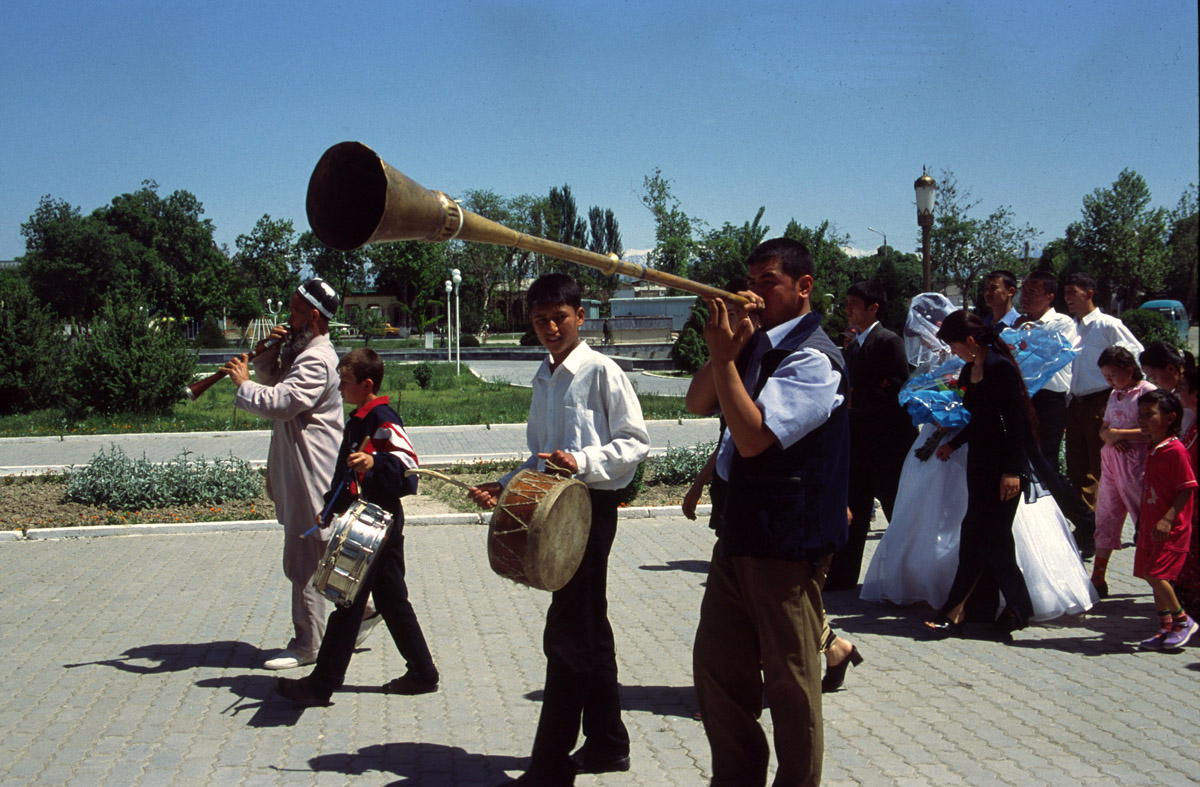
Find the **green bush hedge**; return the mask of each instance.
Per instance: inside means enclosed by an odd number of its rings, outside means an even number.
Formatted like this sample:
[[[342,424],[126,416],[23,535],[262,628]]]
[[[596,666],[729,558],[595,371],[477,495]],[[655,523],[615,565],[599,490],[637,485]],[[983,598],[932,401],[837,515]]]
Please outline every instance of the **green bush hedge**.
[[[1157,341],[1161,341],[1179,348],[1179,339],[1176,329],[1164,315],[1157,311],[1146,309],[1131,309],[1123,312],[1120,319],[1139,341],[1145,346]]]
[[[127,511],[183,505],[213,505],[232,500],[254,499],[262,492],[262,476],[244,460],[232,455],[210,461],[203,459],[190,459],[186,450],[167,464],[150,463],[144,456],[138,460],[130,460],[119,447],[112,445],[110,451],[100,450],[86,467],[77,470],[72,467],[67,480],[66,500],[83,504],[105,506],[113,510]]]

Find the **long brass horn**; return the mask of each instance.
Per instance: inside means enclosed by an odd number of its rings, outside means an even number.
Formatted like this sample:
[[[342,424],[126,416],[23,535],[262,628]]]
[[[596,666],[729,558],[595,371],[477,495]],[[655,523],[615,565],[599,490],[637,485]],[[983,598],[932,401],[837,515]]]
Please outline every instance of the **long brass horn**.
[[[345,252],[368,244],[406,240],[442,242],[454,239],[513,247],[592,267],[609,276],[619,274],[684,290],[707,298],[717,297],[741,305],[748,300],[732,293],[651,268],[619,259],[615,254],[601,254],[519,232],[462,208],[445,193],[427,189],[384,162],[370,147],[358,142],[342,142],[328,149],[318,162],[310,179],[305,206],[311,228],[322,244]]]

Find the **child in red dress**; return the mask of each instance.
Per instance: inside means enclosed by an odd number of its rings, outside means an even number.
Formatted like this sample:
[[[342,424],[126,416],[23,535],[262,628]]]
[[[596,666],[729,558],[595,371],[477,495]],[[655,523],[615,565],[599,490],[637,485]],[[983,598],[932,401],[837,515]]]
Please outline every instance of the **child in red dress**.
[[[1193,497],[1197,483],[1186,448],[1177,437],[1183,409],[1179,399],[1173,392],[1157,389],[1142,395],[1138,403],[1138,423],[1153,447],[1147,457],[1139,519],[1140,525],[1134,563],[1134,576],[1147,580],[1153,592],[1160,626],[1159,633],[1139,643],[1143,649],[1175,649],[1183,647],[1197,630],[1198,624],[1186,614],[1175,593],[1171,583],[1179,577],[1188,553],[1191,538]]]

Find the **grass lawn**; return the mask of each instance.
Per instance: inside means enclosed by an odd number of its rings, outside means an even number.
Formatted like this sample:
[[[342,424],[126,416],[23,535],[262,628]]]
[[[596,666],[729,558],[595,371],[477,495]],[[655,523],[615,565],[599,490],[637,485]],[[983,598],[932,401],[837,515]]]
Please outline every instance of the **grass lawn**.
[[[469,372],[456,377],[453,363],[429,363],[433,371],[428,388],[420,388],[414,375],[419,364],[390,364],[386,365],[384,390],[408,426],[525,423],[531,398],[531,389],[481,381]],[[196,401],[181,401],[170,414],[158,416],[94,416],[84,419],[67,419],[61,409],[47,409],[28,414],[0,416],[0,437],[250,430],[271,428],[269,420],[236,410],[233,405],[235,387],[226,381],[219,381]],[[682,397],[639,394],[645,418],[654,420],[692,417],[686,411]],[[214,366],[202,371],[206,374],[216,370]]]

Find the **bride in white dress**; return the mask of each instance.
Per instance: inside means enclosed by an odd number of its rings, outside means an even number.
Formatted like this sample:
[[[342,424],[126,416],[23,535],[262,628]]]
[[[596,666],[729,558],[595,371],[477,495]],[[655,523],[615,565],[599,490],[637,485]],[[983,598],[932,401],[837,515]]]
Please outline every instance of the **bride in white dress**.
[[[959,530],[967,507],[966,446],[953,453],[947,461],[938,461],[930,451],[926,460],[919,459],[920,450],[938,427],[933,423],[925,423],[904,464],[892,517],[868,567],[860,595],[861,599],[905,605],[923,602],[938,610],[945,603],[958,566]],[[1070,526],[1052,498],[1045,493],[1032,502],[1020,503],[1013,526],[1016,555],[1034,607],[1033,621],[1043,621],[1084,612],[1098,600],[1072,538]],[[926,294],[916,296],[904,331],[910,359],[928,368],[936,366],[941,348],[935,337],[938,321],[955,308],[945,296]],[[954,420],[939,412],[937,419],[953,424]],[[1021,364],[1028,383],[1031,371]],[[918,415],[932,420],[932,414]],[[921,410],[914,404],[909,411]]]

